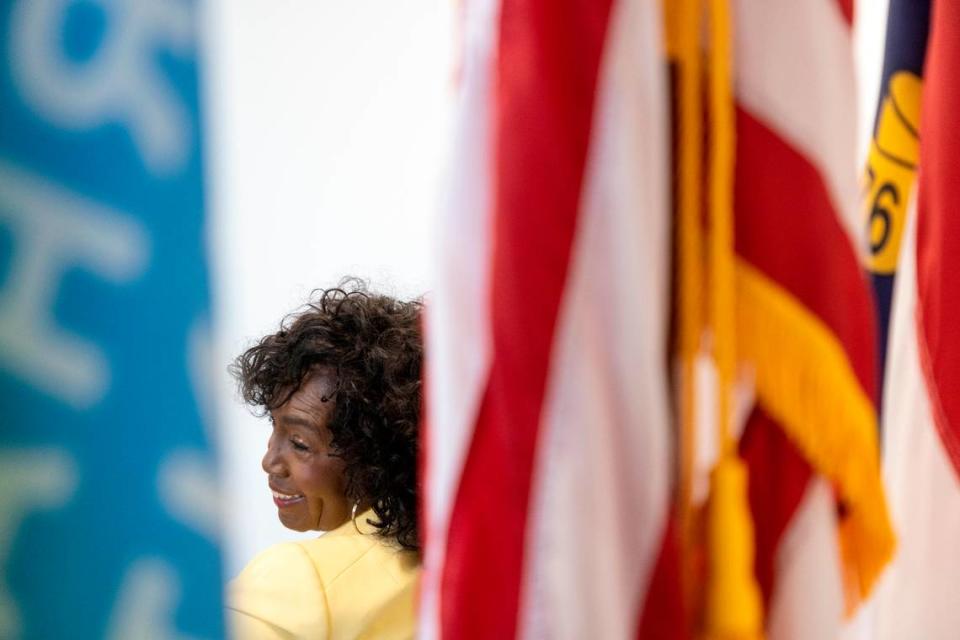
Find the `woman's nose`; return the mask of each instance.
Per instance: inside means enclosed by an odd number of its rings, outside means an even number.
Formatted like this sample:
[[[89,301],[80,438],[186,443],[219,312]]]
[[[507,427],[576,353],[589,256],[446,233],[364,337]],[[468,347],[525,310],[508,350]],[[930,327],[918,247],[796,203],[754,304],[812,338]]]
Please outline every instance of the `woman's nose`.
[[[277,449],[274,445],[274,438],[271,437],[268,442],[266,451],[262,459],[261,463],[263,471],[270,475],[284,475],[284,465]]]

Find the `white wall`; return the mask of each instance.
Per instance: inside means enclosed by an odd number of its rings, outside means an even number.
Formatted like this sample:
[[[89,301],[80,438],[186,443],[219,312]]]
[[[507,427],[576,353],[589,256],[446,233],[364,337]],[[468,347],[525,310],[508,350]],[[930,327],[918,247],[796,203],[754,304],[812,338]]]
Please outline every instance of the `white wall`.
[[[453,0],[409,0],[401,3],[378,0],[207,0],[204,17],[206,134],[213,297],[214,354],[224,496],[225,574],[231,578],[258,551],[279,540],[297,537],[281,527],[259,462],[269,430],[240,404],[224,368],[253,340],[275,329],[282,315],[303,303],[312,289],[335,284],[344,273],[366,276],[383,291],[409,297],[423,293],[429,281],[433,221],[452,90]]]

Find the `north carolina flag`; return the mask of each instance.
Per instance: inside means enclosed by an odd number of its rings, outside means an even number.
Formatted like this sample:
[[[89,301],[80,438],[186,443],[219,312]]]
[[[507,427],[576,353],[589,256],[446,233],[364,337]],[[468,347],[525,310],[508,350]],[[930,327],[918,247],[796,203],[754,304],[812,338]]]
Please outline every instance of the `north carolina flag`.
[[[951,1],[911,2],[896,0],[890,5],[882,92],[867,173],[869,187],[865,207],[871,223],[874,257],[871,264],[876,282],[890,281],[890,311],[883,404],[883,472],[899,542],[899,550],[876,595],[867,637],[885,639],[909,637],[936,639],[956,638],[960,624],[960,588],[956,585],[960,569],[960,408],[960,335],[955,324],[960,313],[960,202],[955,191],[960,183],[960,124],[960,85],[956,82],[960,60],[960,5]]]

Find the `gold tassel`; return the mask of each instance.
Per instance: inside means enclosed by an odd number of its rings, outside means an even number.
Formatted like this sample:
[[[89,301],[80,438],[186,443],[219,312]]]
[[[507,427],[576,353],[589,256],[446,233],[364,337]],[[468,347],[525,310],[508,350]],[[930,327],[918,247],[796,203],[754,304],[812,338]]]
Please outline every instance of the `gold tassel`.
[[[706,637],[712,640],[751,640],[761,638],[761,596],[753,574],[754,558],[754,537],[747,499],[747,471],[745,465],[734,455],[725,455],[712,472],[707,534],[710,551],[709,568],[709,580],[707,584],[705,622]]]

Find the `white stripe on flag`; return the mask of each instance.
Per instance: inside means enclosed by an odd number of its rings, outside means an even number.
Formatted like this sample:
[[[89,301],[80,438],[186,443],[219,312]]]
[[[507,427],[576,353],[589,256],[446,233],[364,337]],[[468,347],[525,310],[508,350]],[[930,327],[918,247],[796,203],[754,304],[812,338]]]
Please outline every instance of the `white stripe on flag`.
[[[670,229],[669,208],[668,85],[659,53],[661,40],[659,3],[654,0],[622,0],[613,6],[599,82],[579,220],[552,356],[531,491],[519,627],[522,638],[634,638],[645,591],[657,559],[669,505],[671,448],[667,361],[667,339]]]
[[[839,545],[836,533],[837,521],[834,496],[829,484],[821,477],[814,475],[808,483],[802,500],[780,540],[776,554],[775,584],[771,599],[767,628],[769,640],[804,640],[814,638],[837,638],[841,629],[844,612],[844,598]]]
[[[426,458],[424,468],[426,540],[418,637],[425,639],[439,638],[440,589],[449,520],[466,455],[471,439],[491,360],[489,288],[492,147],[490,128],[490,111],[498,29],[499,5],[498,0],[475,0],[465,3],[463,64],[452,161],[447,165],[453,167],[440,218],[434,297],[427,301],[427,374]]]
[[[737,0],[736,5],[735,39],[736,47],[734,57],[738,103],[777,134],[816,167],[821,175],[841,223],[859,255],[866,249],[858,204],[855,157],[857,128],[856,115],[856,92],[851,31],[840,11],[837,0]]]

